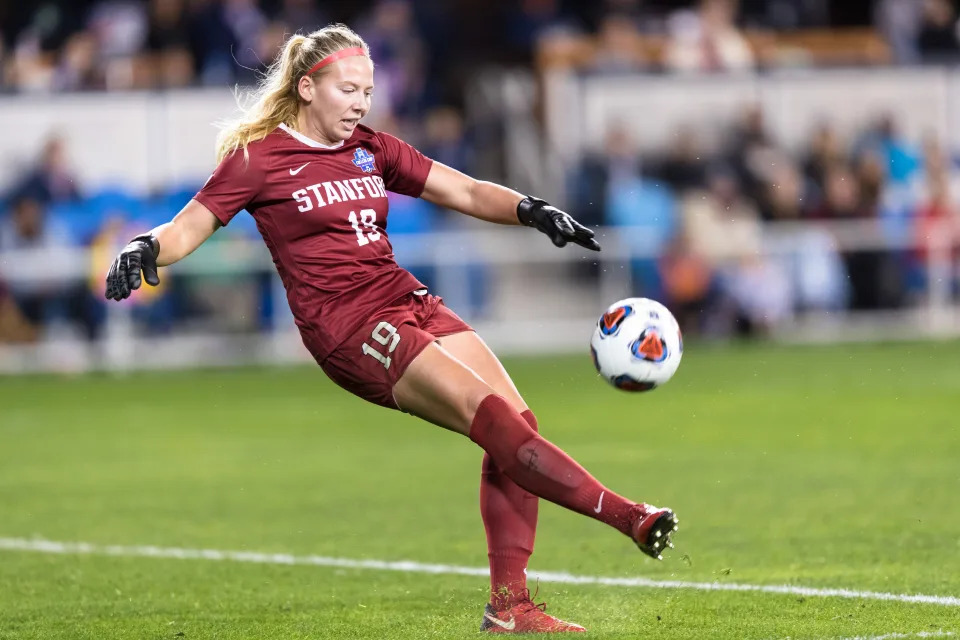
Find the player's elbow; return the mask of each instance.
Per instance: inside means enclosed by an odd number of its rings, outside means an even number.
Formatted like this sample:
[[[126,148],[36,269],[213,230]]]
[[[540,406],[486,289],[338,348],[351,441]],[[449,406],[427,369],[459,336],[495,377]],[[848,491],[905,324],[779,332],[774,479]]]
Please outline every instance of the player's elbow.
[[[484,183],[468,176],[464,186],[463,195],[464,208],[460,210],[471,215],[477,215],[481,213],[484,201],[482,193]]]

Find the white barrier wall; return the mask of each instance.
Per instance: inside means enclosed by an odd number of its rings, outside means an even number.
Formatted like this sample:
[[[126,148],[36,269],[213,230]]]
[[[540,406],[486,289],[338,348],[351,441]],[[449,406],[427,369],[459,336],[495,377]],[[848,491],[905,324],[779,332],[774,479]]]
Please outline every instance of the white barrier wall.
[[[622,122],[634,132],[640,147],[647,150],[666,147],[683,125],[695,128],[709,144],[716,142],[750,103],[763,105],[770,130],[787,147],[801,147],[817,123],[828,118],[842,133],[853,134],[882,113],[892,113],[906,136],[918,142],[925,133],[934,133],[960,150],[960,71],[918,69],[815,71],[762,75],[736,75],[695,78],[638,75],[579,78],[561,73],[547,77],[547,131],[552,150],[571,163],[585,150],[598,150],[611,123]],[[161,185],[194,184],[207,178],[214,164],[215,123],[236,113],[236,101],[230,89],[147,93],[75,94],[59,96],[11,96],[0,99],[0,190],[16,177],[19,170],[35,158],[47,136],[57,132],[66,138],[70,160],[84,188],[122,185],[139,193]]]
[[[916,141],[931,132],[950,142],[953,148],[960,148],[960,73],[938,68],[794,71],[765,75],[742,75],[706,76],[697,78],[654,75],[575,76],[556,72],[547,77],[546,105],[548,136],[553,148],[570,162],[583,152],[600,150],[609,125],[622,122],[635,134],[637,143],[643,151],[666,148],[681,127],[693,127],[709,144],[718,142],[725,128],[739,119],[748,105],[758,104],[763,108],[770,131],[780,142],[791,148],[801,147],[819,121],[828,120],[844,135],[854,135],[883,113],[893,114],[903,134]]]
[[[20,170],[36,158],[45,140],[52,134],[59,134],[65,139],[70,163],[83,187],[92,190],[107,186],[121,186],[133,192],[144,193],[155,187],[201,183],[213,170],[215,157],[216,121],[235,113],[237,103],[229,90],[198,90],[155,93],[75,94],[59,96],[10,96],[0,100],[0,190],[15,180]]]

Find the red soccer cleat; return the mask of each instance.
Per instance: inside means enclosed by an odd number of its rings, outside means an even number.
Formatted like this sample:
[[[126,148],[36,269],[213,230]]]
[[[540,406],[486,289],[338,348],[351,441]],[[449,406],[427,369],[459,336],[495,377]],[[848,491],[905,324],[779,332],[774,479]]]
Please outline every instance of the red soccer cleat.
[[[633,523],[631,529],[631,536],[641,551],[655,559],[662,560],[662,552],[674,546],[671,540],[672,535],[678,528],[678,519],[672,510],[668,508],[660,508],[640,502],[639,506],[640,510],[637,518]]]
[[[529,591],[525,591],[523,599],[511,608],[497,612],[490,603],[486,605],[480,630],[484,632],[495,633],[543,633],[586,632],[585,628],[579,625],[561,620],[545,613],[546,603],[534,604],[529,596]]]

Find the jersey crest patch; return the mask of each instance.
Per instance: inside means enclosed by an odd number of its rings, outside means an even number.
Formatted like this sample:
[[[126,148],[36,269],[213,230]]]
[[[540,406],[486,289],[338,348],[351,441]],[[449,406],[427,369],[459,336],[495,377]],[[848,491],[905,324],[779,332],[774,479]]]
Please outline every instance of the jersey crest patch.
[[[375,157],[363,148],[358,148],[354,153],[352,162],[364,172],[369,174],[375,170]]]

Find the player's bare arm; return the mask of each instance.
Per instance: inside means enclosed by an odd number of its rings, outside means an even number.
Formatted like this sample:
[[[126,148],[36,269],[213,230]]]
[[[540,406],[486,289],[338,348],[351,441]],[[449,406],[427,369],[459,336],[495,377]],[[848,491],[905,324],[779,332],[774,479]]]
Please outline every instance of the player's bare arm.
[[[174,263],[188,256],[208,239],[222,224],[207,207],[192,198],[183,209],[169,222],[159,226],[151,232],[159,242],[159,253],[157,257],[157,266],[166,266]]]
[[[147,233],[136,237],[123,249],[111,266],[106,279],[106,298],[116,300],[124,299],[141,286],[142,279],[152,286],[159,284],[158,267],[175,263],[190,254],[211,236],[222,224],[203,204],[191,199],[186,206],[169,222],[159,226]]]
[[[524,199],[524,195],[506,187],[494,183],[477,180],[435,160],[426,179],[423,193],[421,197],[441,207],[452,209],[482,220],[499,224],[514,225],[520,224],[516,214],[518,204]]]
[[[439,206],[455,210],[479,219],[500,224],[521,224],[536,228],[549,237],[556,246],[562,247],[571,242],[592,250],[599,251],[601,246],[594,238],[594,232],[583,226],[568,214],[552,206],[542,199],[523,195],[511,189],[495,183],[477,180],[438,162],[434,161],[426,180],[421,197]]]

